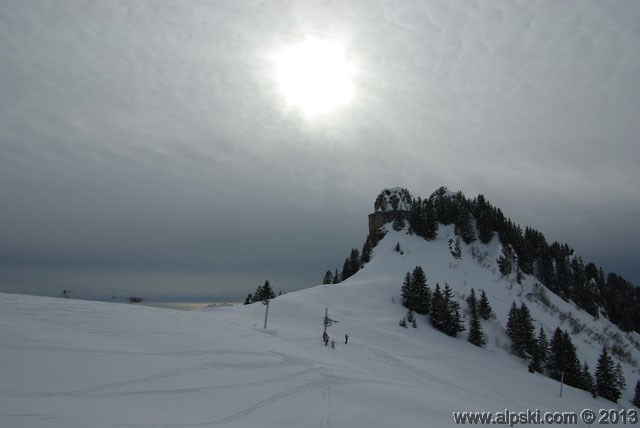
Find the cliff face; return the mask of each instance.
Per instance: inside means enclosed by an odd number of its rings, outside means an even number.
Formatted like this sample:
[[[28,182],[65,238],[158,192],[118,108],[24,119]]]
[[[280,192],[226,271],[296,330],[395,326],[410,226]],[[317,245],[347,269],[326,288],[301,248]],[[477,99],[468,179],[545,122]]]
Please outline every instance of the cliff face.
[[[408,218],[408,211],[385,211],[383,212],[376,212],[369,214],[368,218],[369,220],[369,234],[372,234],[380,230],[383,225],[387,223],[392,222],[399,217],[406,219]]]
[[[382,229],[382,226],[387,223],[392,222],[399,217],[407,220],[411,204],[412,197],[408,190],[403,188],[387,188],[382,191],[375,200],[374,207],[374,212],[368,215],[369,225],[369,235],[367,239],[369,244],[372,248],[384,237],[385,233]]]

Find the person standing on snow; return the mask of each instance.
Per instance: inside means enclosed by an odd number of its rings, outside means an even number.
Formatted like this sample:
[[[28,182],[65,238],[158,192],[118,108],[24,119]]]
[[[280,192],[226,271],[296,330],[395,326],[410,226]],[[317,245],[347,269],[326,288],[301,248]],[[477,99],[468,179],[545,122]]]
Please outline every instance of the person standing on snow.
[[[345,334],[345,344],[349,343],[348,342],[348,336],[349,338],[348,334]]]

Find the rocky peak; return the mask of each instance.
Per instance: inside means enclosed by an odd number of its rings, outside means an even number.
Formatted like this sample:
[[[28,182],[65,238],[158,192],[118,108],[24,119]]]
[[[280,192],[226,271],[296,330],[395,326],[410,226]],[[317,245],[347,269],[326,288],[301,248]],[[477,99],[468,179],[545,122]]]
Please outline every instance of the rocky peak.
[[[377,197],[374,204],[374,212],[369,215],[369,233],[368,242],[371,248],[385,235],[382,229],[383,225],[393,221],[399,217],[406,220],[408,217],[412,201],[412,197],[409,191],[404,188],[397,187],[395,188],[385,188]]]
[[[411,206],[412,197],[409,191],[404,188],[397,187],[395,188],[387,188],[382,191],[375,200],[374,207],[375,212],[404,211],[409,211]]]

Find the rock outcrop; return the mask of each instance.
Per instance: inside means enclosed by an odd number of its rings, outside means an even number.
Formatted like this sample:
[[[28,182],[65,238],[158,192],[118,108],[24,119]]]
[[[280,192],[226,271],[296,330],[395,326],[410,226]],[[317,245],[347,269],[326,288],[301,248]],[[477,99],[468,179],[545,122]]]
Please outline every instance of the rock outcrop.
[[[385,188],[377,197],[374,204],[374,212],[369,215],[369,235],[367,239],[371,249],[381,240],[385,233],[381,228],[386,224],[394,221],[399,217],[405,220],[408,219],[412,198],[411,194],[406,188]]]

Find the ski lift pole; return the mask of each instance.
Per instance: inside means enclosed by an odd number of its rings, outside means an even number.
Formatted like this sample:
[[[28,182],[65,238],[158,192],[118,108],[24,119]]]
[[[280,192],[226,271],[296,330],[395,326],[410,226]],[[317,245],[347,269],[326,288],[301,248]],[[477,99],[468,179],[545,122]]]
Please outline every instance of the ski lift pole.
[[[269,299],[267,299],[262,301],[262,304],[266,306],[265,314],[264,327],[262,328],[266,329],[267,328],[267,324],[269,305]]]
[[[325,315],[323,323],[324,323],[324,333],[326,333],[328,327],[332,325],[333,323],[337,323],[338,321],[330,319],[328,316],[328,308],[325,308]]]
[[[323,321],[324,327],[324,332],[322,333],[326,334],[326,330],[327,332],[329,318],[328,317],[328,308],[325,308],[325,316]],[[323,336],[324,338],[324,335]]]

